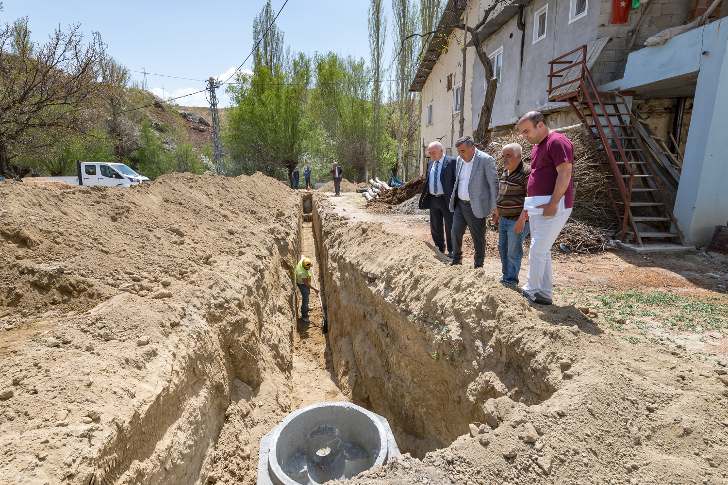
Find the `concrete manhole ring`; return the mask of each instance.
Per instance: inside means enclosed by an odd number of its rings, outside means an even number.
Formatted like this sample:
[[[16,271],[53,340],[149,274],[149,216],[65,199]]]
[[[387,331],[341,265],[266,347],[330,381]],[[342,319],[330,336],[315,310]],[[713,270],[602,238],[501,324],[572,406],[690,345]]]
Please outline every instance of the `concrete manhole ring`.
[[[359,406],[346,402],[322,402],[300,409],[290,414],[269,434],[261,442],[258,483],[290,485],[310,484],[315,485],[336,479],[350,478],[363,471],[386,463],[387,459],[400,454],[386,419]],[[268,472],[266,477],[261,477],[261,472]]]

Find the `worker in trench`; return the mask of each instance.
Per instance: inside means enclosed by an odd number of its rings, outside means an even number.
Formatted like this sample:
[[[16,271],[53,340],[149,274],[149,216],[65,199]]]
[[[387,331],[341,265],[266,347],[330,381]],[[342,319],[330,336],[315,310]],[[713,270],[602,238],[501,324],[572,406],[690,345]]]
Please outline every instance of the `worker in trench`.
[[[295,268],[295,277],[296,283],[301,293],[302,298],[301,305],[301,320],[308,325],[309,322],[309,299],[310,291],[313,290],[318,294],[319,290],[312,286],[312,260],[304,256],[303,255]]]

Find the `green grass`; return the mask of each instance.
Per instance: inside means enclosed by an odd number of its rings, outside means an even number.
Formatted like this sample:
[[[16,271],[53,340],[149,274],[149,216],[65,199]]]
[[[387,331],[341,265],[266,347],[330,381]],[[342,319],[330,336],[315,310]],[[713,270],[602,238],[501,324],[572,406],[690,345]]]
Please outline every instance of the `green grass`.
[[[611,293],[598,297],[604,316],[610,323],[620,328],[624,322],[628,320],[643,329],[645,320],[656,321],[678,330],[698,330],[699,326],[703,330],[728,330],[728,304],[718,298],[711,298],[699,299],[661,291],[642,292],[632,291]]]

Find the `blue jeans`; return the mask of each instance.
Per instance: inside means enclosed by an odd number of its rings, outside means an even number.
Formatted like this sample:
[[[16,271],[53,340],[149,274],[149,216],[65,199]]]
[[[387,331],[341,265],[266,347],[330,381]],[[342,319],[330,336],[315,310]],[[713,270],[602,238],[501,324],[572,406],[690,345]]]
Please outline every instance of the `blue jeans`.
[[[302,298],[301,305],[301,318],[304,320],[308,319],[309,307],[309,299],[310,289],[307,285],[303,284],[297,284],[298,287],[301,293]]]
[[[515,234],[516,219],[499,218],[499,252],[502,264],[502,281],[506,283],[512,283],[517,284],[520,270],[523,253],[523,242],[529,231],[529,225],[527,220],[522,234]]]

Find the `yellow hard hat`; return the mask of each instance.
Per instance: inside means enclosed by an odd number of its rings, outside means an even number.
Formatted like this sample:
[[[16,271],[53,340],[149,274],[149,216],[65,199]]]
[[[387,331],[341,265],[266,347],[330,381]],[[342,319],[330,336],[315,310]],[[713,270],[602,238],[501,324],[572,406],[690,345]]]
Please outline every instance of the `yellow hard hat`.
[[[305,268],[309,268],[312,266],[312,262],[309,258],[305,257],[303,257],[302,260],[302,266]]]

